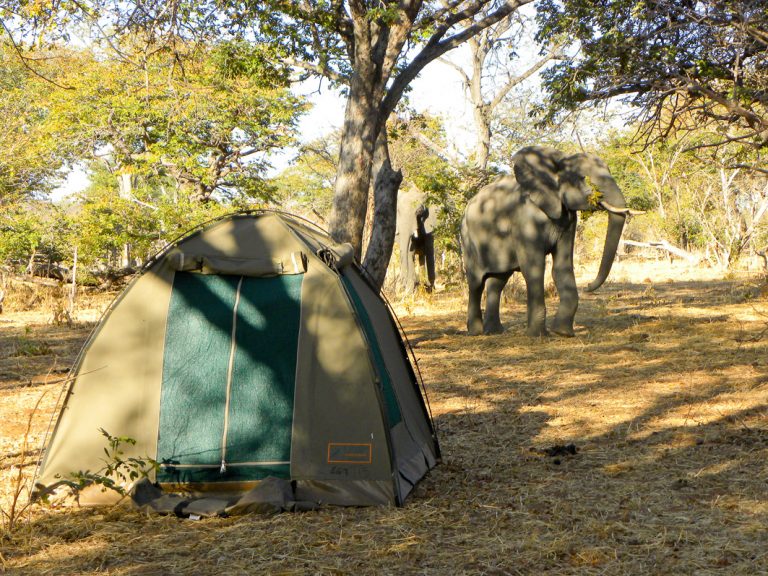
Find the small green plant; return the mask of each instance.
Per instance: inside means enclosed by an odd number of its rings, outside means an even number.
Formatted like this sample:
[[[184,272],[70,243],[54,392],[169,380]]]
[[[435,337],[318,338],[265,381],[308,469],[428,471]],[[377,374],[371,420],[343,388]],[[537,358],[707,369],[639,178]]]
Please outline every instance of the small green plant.
[[[107,439],[108,446],[104,448],[106,459],[102,460],[106,466],[94,472],[87,470],[70,474],[66,483],[76,495],[88,486],[95,485],[101,486],[102,491],[113,490],[122,496],[127,496],[125,485],[146,477],[152,472],[159,468],[159,464],[156,460],[148,458],[125,457],[123,447],[127,445],[135,445],[137,440],[127,437],[113,436],[100,427],[99,432]]]
[[[70,327],[73,325],[73,320],[72,316],[64,303],[60,303],[52,309],[53,314],[51,322],[53,324],[60,326],[65,324]]]

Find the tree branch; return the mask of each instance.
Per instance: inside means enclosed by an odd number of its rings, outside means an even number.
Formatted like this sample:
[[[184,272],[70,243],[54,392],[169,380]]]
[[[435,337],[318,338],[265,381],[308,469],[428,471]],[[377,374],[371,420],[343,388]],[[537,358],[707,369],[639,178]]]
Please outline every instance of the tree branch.
[[[8,28],[4,20],[0,18],[0,24],[4,30],[10,41],[13,48],[24,67],[35,76],[53,85],[66,90],[74,90],[74,87],[61,84],[36,71],[28,62],[29,59],[23,54],[19,46],[16,42],[11,32]]]
[[[462,11],[463,16],[458,20],[452,19],[453,24],[440,27],[430,39],[422,50],[395,78],[380,106],[381,117],[388,117],[400,99],[405,89],[427,64],[464,42],[476,34],[499,21],[512,12],[534,0],[510,0],[493,12],[452,36],[441,40],[447,30],[457,22],[475,15],[482,7],[482,3],[475,2],[471,5],[475,11],[469,14],[467,10]]]
[[[564,47],[563,43],[557,43],[552,45],[548,53],[524,72],[522,74],[510,79],[490,102],[489,106],[491,110],[495,109],[506,97],[511,90],[529,78],[544,66],[549,61],[561,55]]]
[[[292,58],[288,58],[284,61],[291,66],[304,70],[316,75],[321,76],[338,83],[346,83],[348,78],[328,68],[322,64],[318,65]]]
[[[462,82],[466,88],[470,83],[470,79],[469,77],[462,67],[455,63],[450,60],[441,57],[436,59],[438,61],[454,69],[461,77]]]

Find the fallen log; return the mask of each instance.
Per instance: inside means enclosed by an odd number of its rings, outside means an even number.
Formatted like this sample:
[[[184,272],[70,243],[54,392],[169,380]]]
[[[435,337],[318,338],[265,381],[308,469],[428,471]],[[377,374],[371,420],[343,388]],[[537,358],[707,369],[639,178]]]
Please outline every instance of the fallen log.
[[[63,282],[59,280],[37,277],[38,276],[16,275],[8,275],[8,279],[13,282],[31,285],[40,285],[52,287],[62,286]]]
[[[641,242],[629,240],[623,240],[622,242],[626,245],[647,248],[652,248],[668,252],[670,255],[675,256],[693,264],[697,263],[702,259],[698,255],[690,253],[671,244],[666,240],[646,242]]]

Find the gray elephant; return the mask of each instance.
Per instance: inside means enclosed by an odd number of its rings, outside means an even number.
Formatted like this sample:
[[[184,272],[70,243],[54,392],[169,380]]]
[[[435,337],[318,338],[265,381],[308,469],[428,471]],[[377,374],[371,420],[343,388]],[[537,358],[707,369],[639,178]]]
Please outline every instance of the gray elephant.
[[[531,336],[547,335],[544,284],[545,259],[547,254],[553,255],[552,274],[559,297],[559,306],[550,330],[562,336],[574,336],[573,324],[578,304],[578,295],[574,272],[573,252],[578,211],[602,209],[609,212],[609,223],[599,270],[595,279],[585,290],[592,291],[601,286],[609,274],[628,212],[624,197],[605,163],[594,155],[586,154],[567,155],[553,148],[540,146],[522,148],[514,157],[514,176],[505,176],[483,188],[467,205],[461,224],[461,242],[469,292],[467,328],[470,335],[499,333],[503,331],[499,316],[500,293],[511,275],[517,271],[522,272],[527,288],[527,334]],[[486,288],[486,310],[484,321],[481,309],[481,296]]]
[[[405,293],[411,293],[418,284],[416,276],[414,259],[418,258],[423,280],[427,291],[431,291],[435,282],[435,267],[434,230],[437,219],[435,211],[427,206],[425,194],[414,186],[399,194],[397,205],[396,232],[400,254],[401,285]]]

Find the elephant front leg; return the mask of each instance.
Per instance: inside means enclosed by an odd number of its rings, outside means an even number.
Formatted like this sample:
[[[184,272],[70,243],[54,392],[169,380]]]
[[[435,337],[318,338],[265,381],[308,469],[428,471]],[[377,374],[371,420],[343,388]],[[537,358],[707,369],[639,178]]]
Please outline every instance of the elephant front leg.
[[[527,297],[527,327],[526,334],[529,336],[547,336],[544,280],[545,254],[535,256],[535,258],[527,257],[526,262],[522,269],[523,275],[526,283]]]
[[[408,239],[400,244],[401,284],[402,289],[405,294],[410,294],[414,291],[415,285],[415,279],[414,256],[410,239]]]
[[[509,275],[501,277],[489,277],[486,282],[486,304],[485,319],[483,325],[483,332],[486,334],[501,334],[504,330],[500,320],[500,301],[502,291],[507,282]]]
[[[573,265],[573,239],[575,232],[575,227],[562,244],[557,247],[557,251],[553,253],[553,277],[559,298],[559,303],[556,315],[551,328],[552,332],[562,336],[571,337],[575,336],[574,327],[574,320],[578,305],[578,294]]]

